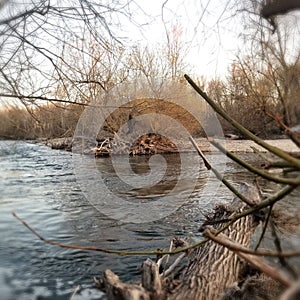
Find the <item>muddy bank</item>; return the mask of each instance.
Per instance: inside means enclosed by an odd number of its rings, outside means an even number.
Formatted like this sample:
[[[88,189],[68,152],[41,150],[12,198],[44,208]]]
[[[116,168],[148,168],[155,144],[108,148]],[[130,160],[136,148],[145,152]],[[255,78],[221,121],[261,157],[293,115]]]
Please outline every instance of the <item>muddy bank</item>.
[[[267,152],[267,150],[256,144],[250,140],[237,140],[225,139],[220,141],[225,148],[229,151],[234,152],[239,152],[250,153],[254,152],[253,147],[260,152]],[[42,142],[53,149],[57,149],[71,151],[72,149],[72,137],[68,137],[66,138],[58,138],[41,141]],[[273,146],[275,146],[285,151],[295,153],[299,153],[300,149],[289,139],[278,139],[274,140],[266,140],[266,142]],[[195,138],[196,141],[200,149],[204,152],[213,152],[218,151],[215,147],[210,144],[205,138]],[[180,148],[187,152],[194,151],[194,149],[191,143],[185,144],[181,141],[177,141],[181,146]],[[91,146],[91,154],[94,153]],[[174,148],[172,151],[165,151],[168,152],[174,152]],[[95,146],[97,146],[97,142],[95,140]],[[121,154],[119,150],[117,154]],[[127,152],[123,154],[128,154]]]

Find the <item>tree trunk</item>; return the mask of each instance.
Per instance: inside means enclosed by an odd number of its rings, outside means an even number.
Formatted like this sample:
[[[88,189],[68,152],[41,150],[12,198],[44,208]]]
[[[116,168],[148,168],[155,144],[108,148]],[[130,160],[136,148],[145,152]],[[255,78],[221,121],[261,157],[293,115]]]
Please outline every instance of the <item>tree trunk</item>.
[[[141,285],[129,285],[120,282],[117,276],[113,274],[110,270],[105,271],[104,280],[97,280],[98,286],[107,293],[109,299],[162,299],[175,300],[190,299],[209,300],[222,299],[225,289],[233,285],[238,279],[242,262],[236,254],[223,246],[210,240],[204,244],[187,252],[188,262],[183,271],[176,275],[176,281],[172,275],[166,276],[158,273],[159,268],[157,264],[147,258],[143,265]],[[248,246],[258,223],[258,218],[252,215],[249,215],[238,220],[222,232],[232,240],[244,246]],[[229,205],[219,205],[215,209],[213,217],[207,220],[203,226],[207,230],[211,224],[214,229],[218,229],[224,226],[225,222],[249,207],[237,199],[236,199]],[[244,184],[242,192],[246,192],[247,198],[256,204],[260,201],[259,194],[256,188]],[[111,280],[111,277],[116,278],[118,280]],[[120,294],[120,285],[123,292]],[[115,293],[111,292],[113,289]]]
[[[268,0],[270,1],[265,1],[264,5],[262,7],[261,11],[261,15],[265,18],[269,18],[273,16],[281,14],[285,14],[290,11],[298,9],[300,9],[300,0]]]

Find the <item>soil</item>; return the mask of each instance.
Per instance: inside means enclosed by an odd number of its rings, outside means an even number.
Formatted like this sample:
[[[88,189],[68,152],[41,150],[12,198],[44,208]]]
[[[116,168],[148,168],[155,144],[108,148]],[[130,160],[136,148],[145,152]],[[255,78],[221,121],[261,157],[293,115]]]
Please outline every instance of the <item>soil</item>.
[[[239,140],[223,139],[221,140],[215,140],[217,141],[230,152],[242,152],[249,153],[254,152],[253,147],[260,152],[268,152],[267,150],[250,140]],[[278,139],[274,140],[264,140],[271,145],[279,148],[285,151],[292,153],[299,153],[300,149],[289,139]],[[61,149],[70,150],[71,148],[72,138],[58,138],[56,139],[51,139],[46,141],[45,144],[55,149]],[[210,152],[219,151],[215,147],[210,144],[205,138],[195,138],[196,141],[200,149],[204,152]],[[187,151],[193,151],[194,149],[191,143],[181,146]],[[91,154],[93,153],[91,150]]]

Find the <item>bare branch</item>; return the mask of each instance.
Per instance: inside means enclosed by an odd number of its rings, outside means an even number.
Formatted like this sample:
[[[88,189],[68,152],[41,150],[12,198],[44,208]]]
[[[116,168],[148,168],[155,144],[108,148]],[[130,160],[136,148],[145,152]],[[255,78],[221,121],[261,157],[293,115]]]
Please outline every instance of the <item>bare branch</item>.
[[[242,201],[250,206],[252,206],[255,204],[253,203],[243,195],[227,180],[212,166],[211,165],[204,155],[201,150],[198,146],[194,139],[190,136],[189,138],[193,145],[197,151],[199,155],[202,159],[204,163],[207,170],[211,170],[215,175],[218,180],[219,180],[231,191],[242,200]]]
[[[221,145],[212,139],[210,139],[210,142],[218,149],[231,159],[251,172],[271,181],[279,183],[287,184],[296,186],[300,185],[300,176],[293,178],[288,178],[276,176],[271,175],[271,174],[256,167],[239,158],[234,154],[232,152],[228,151]]]
[[[230,240],[227,236],[223,234],[215,235],[217,232],[212,229],[206,229],[204,234],[211,239],[219,244],[224,246],[235,252],[239,256],[258,268],[267,275],[276,280],[280,282],[286,286],[290,287],[292,283],[292,279],[276,267],[271,266],[263,260],[257,257],[258,253],[263,256],[264,254],[260,251],[261,252],[255,251],[251,251],[247,248],[238,244],[235,242]]]
[[[279,157],[291,163],[296,167],[300,168],[300,160],[296,159],[285,152],[276,147],[270,145],[263,140],[259,138],[244,127],[231,117],[220,107],[204,92],[201,89],[188,75],[184,75],[184,76],[188,82],[201,97],[220,115],[237,129],[246,136],[250,139]]]

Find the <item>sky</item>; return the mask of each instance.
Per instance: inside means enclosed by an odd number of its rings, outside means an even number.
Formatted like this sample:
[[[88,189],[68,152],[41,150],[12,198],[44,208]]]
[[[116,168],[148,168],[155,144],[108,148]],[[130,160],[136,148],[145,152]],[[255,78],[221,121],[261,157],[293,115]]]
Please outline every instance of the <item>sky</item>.
[[[181,27],[183,32],[183,40],[187,42],[188,50],[186,58],[188,63],[192,66],[196,76],[204,77],[208,80],[218,77],[224,78],[228,72],[232,63],[239,56],[249,54],[251,40],[245,36],[256,29],[249,23],[250,17],[258,22],[258,18],[248,12],[244,13],[240,10],[245,5],[250,5],[251,1],[222,0],[139,0],[138,3],[140,7],[147,15],[151,16],[149,25],[142,26],[140,30],[134,26],[129,26],[128,33],[129,37],[134,37],[143,44],[154,45],[159,42],[166,43],[167,37],[166,33],[172,26],[177,25]],[[282,16],[278,16],[279,25],[288,24],[292,33],[288,45],[287,55],[295,56],[299,53],[300,12],[294,11]],[[136,19],[142,24],[144,16],[139,12],[136,13],[142,17]],[[263,22],[264,26],[269,27],[270,34],[272,29],[269,23]],[[255,8],[258,12],[260,7]],[[240,6],[236,5],[240,2]]]
[[[130,22],[125,15],[122,20],[121,14],[117,14],[120,19],[120,26],[115,26],[113,16],[111,24],[112,28],[118,35],[126,40],[130,40],[129,47],[135,45],[148,45],[155,48],[158,42],[163,45],[167,43],[167,33],[174,26],[179,26],[182,30],[182,39],[186,44],[187,49],[186,56],[186,62],[192,67],[194,75],[199,76],[203,76],[209,79],[221,75],[225,74],[236,52],[238,44],[237,36],[241,31],[240,27],[235,24],[233,19],[229,18],[232,12],[229,7],[235,0],[151,0],[133,0],[130,7],[133,22]],[[44,38],[39,33],[39,43],[43,43],[43,48],[56,52],[55,47],[58,47],[57,41],[53,40],[48,36]],[[15,12],[24,10],[24,3],[28,3],[21,0],[12,0],[7,3],[6,9],[12,8]],[[45,68],[47,63],[44,58],[34,57],[36,64]],[[100,3],[106,2],[110,5],[115,5],[110,0],[101,0]],[[5,18],[8,17],[5,10],[1,10],[1,16]],[[75,31],[78,25],[74,24],[69,27]],[[54,32],[55,28],[49,27],[49,32]],[[48,18],[49,26],[54,21]],[[39,81],[37,77],[35,83],[37,86]],[[62,5],[63,2],[56,2]],[[56,50],[60,53],[61,49]],[[65,0],[67,4],[69,0]],[[78,6],[80,2],[76,2]]]
[[[116,36],[121,38],[129,48],[138,45],[148,45],[155,49],[158,43],[165,46],[167,42],[167,34],[174,25],[182,28],[182,39],[186,44],[187,49],[186,56],[186,62],[191,66],[192,71],[187,73],[192,76],[205,78],[207,81],[216,77],[224,78],[233,61],[239,53],[244,54],[246,50],[242,35],[248,29],[240,14],[236,14],[237,8],[236,4],[240,1],[234,0],[132,0],[128,9],[132,16],[130,22],[128,18],[128,12],[122,16],[122,12],[113,12],[109,25]],[[68,41],[67,35],[72,36],[72,32],[67,32],[63,22],[59,33],[57,30],[55,22],[50,15],[47,19],[48,32],[54,33],[53,37],[37,35],[38,43],[43,43],[43,48],[61,54],[62,47],[55,38],[59,36],[64,41]],[[77,23],[70,21],[69,30],[80,30],[79,39],[85,36]],[[99,4],[106,3],[120,7],[121,0],[99,0]],[[47,68],[45,56],[38,61],[39,57],[34,57],[36,65]],[[24,0],[10,0],[9,4],[17,3],[25,3]],[[96,26],[96,31],[104,34],[105,29]],[[34,79],[34,86],[39,84],[38,75]],[[110,19],[109,12],[102,17]],[[64,5],[63,1],[57,0],[57,4]],[[69,5],[74,0],[65,0]],[[80,0],[73,2],[80,6]],[[6,12],[2,10],[1,20]],[[53,75],[49,67],[49,76]],[[41,86],[45,83],[42,78]],[[19,79],[18,82],[26,82]],[[48,60],[48,65],[52,66]],[[20,4],[17,9],[21,8]]]
[[[163,1],[156,0],[152,1],[143,0],[138,3],[144,11],[152,17],[152,21],[149,25],[139,28],[129,27],[128,32],[130,36],[135,36],[141,43],[154,44],[160,42],[166,42],[166,30],[170,30],[172,26],[177,25],[181,27],[183,32],[183,38],[188,44],[189,50],[187,54],[187,59],[190,64],[194,66],[195,71],[200,75],[208,77],[213,77],[225,74],[230,64],[234,58],[242,44],[238,36],[243,30],[238,18],[231,18],[233,11],[230,7],[234,1],[221,0],[217,1],[204,0],[200,1],[192,0],[179,0],[165,1],[165,6],[162,6]]]

